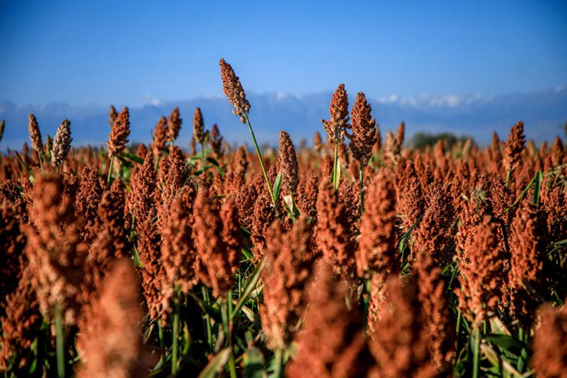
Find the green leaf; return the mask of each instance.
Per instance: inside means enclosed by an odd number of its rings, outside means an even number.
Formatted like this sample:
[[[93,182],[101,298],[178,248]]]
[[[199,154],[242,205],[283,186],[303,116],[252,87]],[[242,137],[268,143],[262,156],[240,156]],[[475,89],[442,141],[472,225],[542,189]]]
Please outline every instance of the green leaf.
[[[295,203],[291,194],[284,197],[284,202],[286,206],[286,208],[289,214],[294,220],[296,219],[300,216],[300,212]]]
[[[245,228],[241,226],[240,227],[240,228],[244,233],[248,235],[252,235],[251,231],[246,228]]]
[[[137,268],[142,268],[143,266],[139,257],[139,253],[137,249],[138,248],[134,248],[134,267]]]
[[[262,378],[266,377],[265,362],[262,352],[258,348],[250,347],[246,352],[243,359],[244,369],[244,378]]]
[[[207,157],[206,160],[215,166],[219,168],[220,168],[220,166],[217,160],[211,157]]]
[[[536,205],[539,203],[543,178],[542,172],[538,171],[535,176],[534,189],[533,204]]]
[[[491,343],[504,349],[510,351],[511,348],[516,348],[521,349],[525,347],[523,343],[510,335],[496,334],[485,335],[484,339]]]
[[[204,151],[205,158],[211,151],[210,149],[206,149],[203,151],[201,151],[190,157],[189,160],[191,162],[195,162],[201,160],[202,160]]]
[[[198,378],[216,378],[218,374],[222,371],[224,367],[227,363],[230,357],[231,352],[231,348],[227,347],[219,352],[209,363],[203,370],[199,375]]]
[[[17,159],[24,169],[26,170],[30,177],[33,177],[33,175],[31,171],[27,165],[24,162],[20,156],[17,151],[14,151],[17,158]],[[33,184],[33,179],[32,182]]]
[[[243,248],[242,247],[241,251],[244,256],[249,260],[253,260],[254,258],[253,254],[249,251]]]
[[[281,189],[283,178],[281,171],[280,171],[277,176],[274,183],[273,188],[274,197],[276,201],[279,199],[279,196]]]
[[[121,156],[131,160],[137,163],[142,164],[143,164],[144,160],[136,155],[125,152],[121,152]]]
[[[232,320],[238,312],[246,302],[250,296],[250,295],[255,288],[260,278],[260,275],[265,265],[266,259],[265,261],[265,257],[261,262],[255,269],[251,276],[248,279],[246,284],[242,295],[240,298],[238,303],[234,309],[231,315]]]
[[[207,304],[203,300],[192,293],[190,295],[197,303],[204,313],[208,315],[213,319],[216,321],[221,321],[221,316],[220,311],[216,308]]]
[[[36,370],[38,362],[38,360],[39,359],[35,358],[34,359],[31,365],[30,364],[29,373],[30,375],[34,373]]]
[[[538,171],[536,174],[524,189],[522,192],[513,204],[509,207],[504,210],[504,213],[506,213],[516,206],[526,194],[536,181],[538,177],[538,175],[541,175],[541,172]],[[541,189],[541,185],[540,183],[540,187]],[[538,193],[538,197],[539,199],[539,195]]]

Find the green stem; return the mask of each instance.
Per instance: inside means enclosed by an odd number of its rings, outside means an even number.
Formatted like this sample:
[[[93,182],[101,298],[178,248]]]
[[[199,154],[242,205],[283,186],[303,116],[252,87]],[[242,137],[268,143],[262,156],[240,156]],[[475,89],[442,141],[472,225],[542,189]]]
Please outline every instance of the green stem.
[[[283,349],[279,348],[275,351],[275,364],[274,373],[273,377],[277,378],[281,378],[283,377],[282,373],[283,367]]]
[[[475,333],[475,339],[473,355],[473,378],[478,378],[480,373],[480,349],[481,337],[480,328],[476,327],[478,328],[474,331]]]
[[[335,191],[338,190],[338,184],[340,179],[338,176],[338,136],[337,134],[335,142],[334,157],[333,171],[332,176],[332,180],[333,186]]]
[[[212,339],[211,322],[210,317],[206,312],[205,316],[207,335],[207,341],[209,346],[209,350],[212,351],[213,349],[212,344]],[[209,296],[207,290],[204,286],[201,286],[202,294],[203,292],[203,297],[205,304],[210,305],[209,300]]]
[[[160,321],[157,322],[158,326],[158,336],[161,350],[162,350],[160,357],[160,362],[166,361],[165,360],[165,355],[163,351],[165,350],[164,340],[163,333],[163,329]]]
[[[456,350],[459,350],[459,338],[461,325],[462,319],[462,315],[461,311],[458,311],[457,321],[456,328],[456,343],[455,341],[456,347],[455,345]]]
[[[205,171],[205,162],[206,158],[205,153],[205,144],[204,140],[202,144],[201,142],[201,149],[202,169],[203,175]]]
[[[232,319],[233,311],[233,301],[232,303],[233,294],[232,287],[228,292],[228,313],[229,319]]]
[[[107,182],[109,185],[112,177],[112,168],[114,159],[114,155],[112,155],[110,159],[109,166],[107,181]]]
[[[173,322],[173,329],[172,362],[172,375],[176,374],[177,369],[178,341],[179,319],[180,307],[178,297],[175,300],[175,310]]]
[[[224,331],[229,344],[230,349],[229,368],[231,378],[235,378],[237,377],[235,364],[233,342],[232,344],[232,339],[230,323],[228,312],[228,301],[224,301],[221,304],[221,314],[223,325]]]
[[[41,174],[43,174],[43,162],[42,153],[40,152],[38,152],[38,158],[40,170]]]
[[[360,194],[360,215],[361,217],[364,211],[364,195],[363,191],[364,185],[364,172],[362,164],[360,164],[359,176],[360,178],[359,188]]]
[[[57,304],[55,307],[55,313],[56,339],[56,346],[57,366],[58,378],[65,378],[65,360],[64,339],[62,321],[61,307]]]
[[[511,169],[508,169],[506,177],[506,183],[505,185],[507,189],[509,186],[511,175]]]
[[[277,209],[276,200],[268,178],[267,173],[257,142],[251,125],[249,119],[248,114],[244,111],[244,116],[251,135],[257,156],[260,163],[264,178],[272,201],[277,213]]]

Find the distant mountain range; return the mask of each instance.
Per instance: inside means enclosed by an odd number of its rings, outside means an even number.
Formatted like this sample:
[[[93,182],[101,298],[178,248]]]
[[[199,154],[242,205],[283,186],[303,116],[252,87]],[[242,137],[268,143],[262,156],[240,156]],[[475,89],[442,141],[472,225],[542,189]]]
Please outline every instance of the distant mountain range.
[[[402,119],[406,124],[407,136],[419,131],[435,132],[448,131],[458,135],[470,135],[480,144],[488,143],[494,130],[505,140],[511,126],[519,120],[524,120],[527,137],[536,141],[551,140],[557,135],[563,135],[563,126],[567,120],[567,88],[559,86],[548,91],[511,94],[490,97],[477,95],[465,96],[439,96],[419,95],[415,97],[403,97],[395,95],[370,101],[373,108],[373,113],[383,134],[389,129],[395,130]],[[108,125],[108,107],[94,106],[80,106],[63,103],[51,103],[45,106],[17,105],[9,101],[0,101],[0,119],[6,119],[6,130],[0,149],[21,147],[24,141],[28,141],[27,126],[28,113],[35,113],[44,137],[48,134],[52,136],[63,119],[70,118],[74,145],[100,145],[106,143],[110,129]],[[277,144],[279,130],[287,130],[297,143],[304,138],[310,143],[316,130],[322,131],[321,118],[329,118],[328,107],[332,93],[319,93],[299,96],[280,93],[266,94],[249,94],[249,100],[252,106],[250,116],[259,143]],[[158,101],[138,108],[131,108],[131,142],[147,142],[151,140],[150,132],[161,115],[168,115],[174,107],[179,106],[184,121],[178,143],[182,147],[187,147],[192,133],[191,121],[195,107],[200,106],[208,129],[216,122],[227,141],[241,143],[249,141],[248,129],[231,112],[231,106],[226,98],[218,96],[205,96],[189,100],[162,103]],[[114,104],[118,110],[125,104]],[[351,106],[355,97],[351,92]]]

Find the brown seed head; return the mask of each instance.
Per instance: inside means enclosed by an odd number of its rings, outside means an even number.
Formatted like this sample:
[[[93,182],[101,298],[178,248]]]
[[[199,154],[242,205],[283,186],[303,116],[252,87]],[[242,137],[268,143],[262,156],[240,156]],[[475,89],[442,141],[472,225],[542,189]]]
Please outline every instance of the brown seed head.
[[[428,342],[422,331],[423,324],[421,316],[420,304],[417,295],[416,282],[410,277],[401,278],[391,275],[385,285],[385,302],[380,319],[376,327],[377,331],[369,342],[371,352],[376,362],[374,376],[389,378],[408,377],[436,377],[440,376],[432,363],[428,348]]]
[[[188,180],[189,176],[189,170],[186,164],[185,158],[181,150],[178,146],[172,146],[169,155],[160,160],[158,175],[158,180],[159,190],[155,193],[161,193],[161,203],[158,207],[158,224],[160,229],[169,214],[169,207],[173,198],[182,188]]]
[[[140,224],[154,217],[157,212],[154,192],[156,191],[156,173],[154,169],[154,155],[150,152],[148,152],[145,157],[143,165],[135,169],[132,174],[131,185],[132,189],[128,194],[128,203],[130,211],[136,218],[136,224]]]
[[[539,326],[535,331],[532,348],[534,352],[531,363],[536,372],[538,377],[547,378],[557,377],[564,378],[567,373],[567,362],[566,358],[567,354],[567,310],[566,306],[559,308],[554,308],[549,305],[544,305],[539,312],[541,321]]]
[[[373,148],[374,153],[377,153],[382,150],[382,138],[380,129],[379,125],[376,125],[376,142]]]
[[[118,115],[118,113],[115,108],[114,105],[110,105],[109,113],[108,114],[109,118],[108,123],[111,128],[112,128],[116,118]]]
[[[237,150],[233,157],[232,165],[232,169],[236,174],[241,176],[244,179],[249,163],[247,159],[247,152],[244,146],[240,146]]]
[[[194,136],[197,143],[201,144],[205,143],[208,132],[205,132],[204,127],[204,120],[201,111],[199,107],[198,106],[195,110],[193,120],[193,136]]]
[[[388,130],[386,137],[384,148],[384,158],[387,164],[394,166],[396,165],[400,156],[401,151],[401,147],[398,143],[396,138],[392,132]]]
[[[150,218],[144,220],[136,221],[137,236],[138,236],[137,250],[142,267],[140,271],[142,282],[143,293],[150,317],[155,320],[159,319],[163,325],[165,322],[167,314],[167,306],[166,289],[168,280],[165,271],[161,258],[161,237],[158,231],[156,222]]]
[[[239,116],[242,123],[245,123],[244,115],[250,112],[250,105],[246,97],[246,95],[238,76],[236,76],[234,71],[231,66],[224,59],[220,59],[221,75],[223,90],[228,99],[233,106],[233,114]]]
[[[265,246],[265,233],[272,223],[276,218],[276,214],[269,195],[262,185],[260,188],[256,187],[256,193],[259,193],[253,207],[252,232],[251,238],[254,245],[254,251],[255,257],[259,260],[262,256],[263,250]]]
[[[461,310],[476,326],[486,319],[487,313],[495,313],[503,296],[503,288],[506,283],[504,253],[503,246],[499,245],[498,230],[499,226],[491,216],[485,216],[481,223],[471,232],[474,236],[465,247],[464,252],[457,262],[460,272],[459,281],[461,285],[461,290],[457,292],[460,300]]]
[[[449,370],[454,352],[453,336],[454,332],[450,314],[448,301],[445,295],[445,282],[442,275],[442,260],[454,250],[452,232],[454,211],[448,190],[437,184],[427,188],[427,202],[423,217],[414,231],[414,243],[411,249],[414,255],[413,268],[419,283],[418,298],[422,305],[425,326],[424,331],[429,342],[433,360],[438,369],[443,372]]]
[[[313,142],[313,148],[316,152],[320,152],[323,146],[323,142],[320,134],[317,130],[314,135]]]
[[[136,151],[136,156],[141,157],[139,158],[144,159],[148,151],[148,149],[144,143],[140,143],[137,148]]]
[[[312,231],[305,217],[301,217],[288,233],[282,222],[274,222],[267,233],[267,245],[264,253],[266,260],[266,265],[262,273],[262,279],[264,283],[263,302],[260,306],[260,314],[264,331],[268,340],[268,346],[273,350],[286,348],[291,340],[291,336],[296,328],[304,310],[301,299],[307,282],[311,275],[315,256],[313,248]]]
[[[301,213],[306,215],[316,220],[317,214],[316,206],[317,202],[319,181],[318,176],[310,174],[306,176],[302,175],[302,178],[298,186],[297,194],[294,198]]]
[[[72,137],[71,139],[70,120],[65,119],[61,124],[57,130],[53,142],[53,147],[51,152],[52,158],[51,162],[54,167],[59,166],[66,159],[71,147]]]
[[[195,272],[197,261],[197,257],[192,236],[192,226],[193,220],[192,209],[195,193],[191,186],[186,186],[173,200],[169,208],[170,214],[164,227],[161,232],[162,236],[162,258],[164,267],[168,278],[169,286],[168,290],[171,298],[174,294],[173,290],[177,286],[181,292],[188,295],[192,288],[198,281]]]
[[[522,120],[515,125],[511,129],[511,131],[507,140],[505,149],[504,154],[504,167],[508,170],[514,170],[520,164],[521,158],[522,153],[525,148],[525,144],[526,142],[524,132],[524,125]]]
[[[237,271],[239,263],[239,257],[241,253],[241,248],[243,244],[242,234],[240,228],[239,218],[237,205],[235,198],[229,195],[221,205],[220,214],[222,220],[223,228],[221,236],[226,247],[225,253],[225,257],[232,273]]]
[[[334,165],[333,157],[326,155],[324,160],[323,163],[323,176],[330,179],[333,171],[333,163]]]
[[[98,378],[109,377],[143,377],[148,375],[140,365],[140,359],[142,347],[142,334],[139,328],[143,317],[143,313],[140,304],[139,280],[129,259],[124,259],[117,262],[104,282],[100,298],[95,305],[84,331],[80,334],[78,343],[84,363],[79,366],[77,376]]]
[[[362,277],[366,271],[379,272],[383,277],[398,270],[396,240],[395,235],[395,188],[390,175],[388,175],[384,170],[380,170],[369,185],[367,196],[367,207],[362,217],[361,232],[359,247],[356,257],[358,275]]]
[[[359,92],[351,112],[352,126],[352,136],[350,146],[354,158],[359,161],[362,166],[366,166],[372,154],[373,145],[377,142],[377,138],[375,129],[376,121],[372,118],[371,113],[372,109],[370,104],[366,100],[365,93]]]
[[[222,146],[223,148],[223,139],[222,135],[221,135],[218,127],[217,124],[213,124],[210,134],[210,139],[209,143],[211,148],[215,154],[216,158],[219,159],[222,157],[224,152]]]
[[[33,275],[30,268],[26,268],[23,273],[15,290],[5,298],[5,302],[3,310],[4,315],[0,317],[2,328],[2,334],[0,337],[0,343],[2,346],[0,353],[0,369],[7,369],[10,362],[14,361],[12,366],[24,367],[28,361],[31,354],[31,347],[34,341],[37,337],[37,330],[41,327],[42,319],[35,291],[32,285]]]
[[[103,188],[100,182],[98,172],[94,169],[89,167],[85,167],[82,172],[82,177],[76,199],[76,210],[78,215],[82,217],[85,223],[84,238],[89,239],[90,237],[90,229],[94,224],[97,218],[97,210],[103,194]]]
[[[115,156],[120,154],[124,149],[127,142],[128,144],[128,137],[130,133],[129,108],[125,107],[113,120],[113,123],[111,127],[111,131],[107,145],[110,156]]]
[[[402,148],[404,143],[405,137],[405,122],[402,121],[399,126],[397,132],[396,139],[396,143],[400,149]]]
[[[32,283],[37,294],[42,314],[48,319],[52,319],[54,307],[59,306],[62,312],[64,324],[69,326],[75,324],[80,309],[78,296],[84,275],[84,266],[88,246],[82,242],[79,233],[82,223],[76,218],[74,206],[70,199],[63,197],[63,183],[60,176],[48,174],[44,176],[37,175],[34,183],[32,195],[33,201],[33,206],[30,210],[30,217],[35,227],[30,226],[26,227],[25,232],[28,238],[28,243],[25,250],[33,276]]]
[[[324,181],[319,185],[319,192],[317,200],[317,214],[316,237],[317,244],[325,259],[334,269],[334,274],[343,274],[348,277],[352,275],[356,269],[355,256],[356,245],[351,231],[351,227],[345,205],[339,198],[338,193],[334,192],[330,182]]]
[[[344,84],[340,84],[332,97],[329,109],[331,118],[327,121],[321,120],[328,135],[331,142],[336,143],[337,139],[344,140],[345,133],[348,137],[347,130],[351,127],[349,123],[348,108],[348,97]]]
[[[162,116],[156,125],[153,135],[153,142],[152,147],[154,155],[159,156],[160,152],[166,150],[166,146],[168,138],[167,121],[166,117]]]
[[[0,315],[3,311],[4,301],[8,295],[16,289],[23,270],[26,264],[25,256],[23,252],[26,245],[26,238],[23,232],[23,218],[18,214],[21,210],[25,211],[25,207],[19,209],[16,202],[5,198],[1,190],[7,186],[3,184],[0,188],[0,240],[2,240],[2,249],[0,253],[0,277],[3,277],[0,281]],[[23,201],[21,201],[19,206],[23,205]],[[7,182],[14,185],[11,181]],[[16,195],[21,196],[18,192]]]
[[[167,138],[172,144],[176,140],[179,134],[181,128],[182,122],[182,118],[180,118],[180,112],[178,107],[174,108],[168,118],[168,123],[167,132],[168,136]]]
[[[423,196],[422,186],[417,176],[414,164],[409,160],[403,160],[398,166],[396,172],[396,212],[401,218],[402,225],[405,231],[409,230],[420,218],[423,214],[425,203]]]
[[[115,180],[110,189],[103,194],[98,207],[94,225],[91,227],[90,234],[94,236],[89,249],[89,255],[86,260],[86,269],[84,286],[82,297],[87,302],[83,306],[90,307],[98,297],[103,279],[109,271],[111,266],[116,259],[127,256],[130,252],[130,243],[128,239],[129,231],[125,228],[124,209],[124,192],[120,180]]]
[[[2,141],[5,129],[5,121],[3,118],[0,122],[0,142]]]
[[[313,279],[309,285],[305,297],[305,305],[309,304],[304,326],[296,335],[297,353],[294,359],[287,365],[286,376],[291,378],[308,377],[343,377],[350,378],[366,376],[371,360],[362,331],[362,320],[354,305],[348,307],[345,298],[347,288],[343,280],[337,281],[332,273],[332,267],[324,264],[318,266]]]
[[[541,292],[543,287],[543,263],[546,257],[546,241],[545,237],[546,229],[540,209],[525,200],[518,210],[512,223],[510,235],[510,250],[511,256],[510,263],[511,307],[511,312],[525,326],[529,324],[539,304],[539,299],[535,293]]]
[[[255,203],[258,196],[255,186],[251,185],[246,185],[238,192],[236,201],[239,217],[239,221],[242,226],[249,230],[251,230],[254,218],[254,213]]]
[[[234,211],[227,225],[223,225],[223,221],[218,202],[209,196],[209,192],[206,188],[202,188],[197,196],[194,206],[194,224],[193,233],[194,243],[196,247],[200,268],[197,272],[201,281],[206,285],[213,289],[213,296],[220,298],[225,298],[228,290],[234,282],[233,272],[235,262],[234,250],[229,250],[229,246],[222,236],[225,231],[231,234],[234,230],[232,225],[236,218],[236,211]]]
[[[499,154],[501,150],[501,142],[499,137],[495,130],[492,135],[491,146],[493,152]]]
[[[279,140],[279,151],[278,155],[280,168],[283,178],[283,187],[287,190],[287,194],[296,193],[299,179],[298,176],[298,170],[299,170],[297,157],[293,143],[288,133],[281,130]]]
[[[43,143],[41,134],[38,123],[35,116],[33,114],[29,114],[29,118],[28,129],[32,147],[33,150],[40,154],[43,152]]]

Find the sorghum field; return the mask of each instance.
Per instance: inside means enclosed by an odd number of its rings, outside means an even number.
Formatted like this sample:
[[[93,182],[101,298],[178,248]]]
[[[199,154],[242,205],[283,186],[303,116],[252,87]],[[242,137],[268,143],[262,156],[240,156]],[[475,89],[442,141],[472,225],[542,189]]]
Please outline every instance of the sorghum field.
[[[5,376],[154,377],[567,377],[567,309],[562,305],[567,293],[567,194],[566,190],[567,152],[559,137],[551,145],[526,142],[522,121],[513,126],[504,142],[495,133],[491,146],[479,147],[470,140],[449,147],[442,142],[423,150],[404,148],[404,125],[382,138],[363,92],[349,98],[342,84],[330,100],[329,115],[313,138],[313,147],[295,146],[286,131],[281,131],[278,150],[258,146],[253,133],[253,119],[243,86],[229,64],[220,60],[222,86],[254,148],[226,144],[217,125],[208,128],[198,107],[192,117],[193,140],[188,154],[175,143],[181,126],[186,127],[177,108],[156,123],[151,145],[127,146],[130,128],[128,107],[119,112],[111,108],[107,149],[72,148],[71,123],[65,119],[53,138],[42,139],[41,120],[29,115],[30,146],[0,156],[0,238],[2,245],[0,271],[1,368]]]

